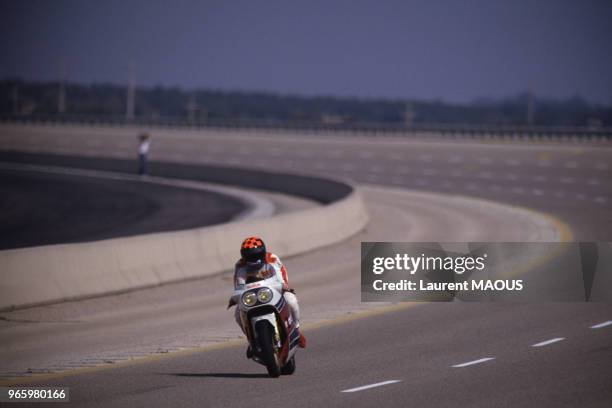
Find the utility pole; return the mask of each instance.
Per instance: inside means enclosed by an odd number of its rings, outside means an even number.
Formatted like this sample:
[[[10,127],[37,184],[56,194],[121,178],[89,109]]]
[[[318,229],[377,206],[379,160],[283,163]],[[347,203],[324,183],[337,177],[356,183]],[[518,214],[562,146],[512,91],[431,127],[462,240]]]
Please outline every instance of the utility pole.
[[[404,125],[409,128],[412,127],[414,120],[414,111],[412,103],[406,103],[404,111]]]
[[[66,91],[65,87],[66,73],[66,64],[64,60],[61,60],[59,67],[59,80],[58,103],[58,110],[57,110],[59,114],[64,114],[66,110]]]
[[[527,114],[526,119],[528,127],[529,126],[533,126],[534,120],[534,101],[533,86],[531,83],[529,86],[527,97]]]
[[[193,124],[194,124],[197,110],[198,110],[198,106],[195,93],[191,95],[187,104],[188,122],[188,123]]]
[[[15,84],[14,88],[13,89],[13,111],[14,115],[18,115],[19,113],[19,84]]]
[[[134,65],[131,61],[128,66],[128,82],[126,100],[126,120],[131,121],[134,119],[135,102],[134,73]]]

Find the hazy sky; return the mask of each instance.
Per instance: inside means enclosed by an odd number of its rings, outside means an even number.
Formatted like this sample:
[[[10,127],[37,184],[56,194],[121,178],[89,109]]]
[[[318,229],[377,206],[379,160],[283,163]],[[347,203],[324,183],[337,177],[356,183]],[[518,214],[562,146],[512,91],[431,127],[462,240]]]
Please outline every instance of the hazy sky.
[[[138,85],[171,85],[238,90],[259,90],[312,95],[317,94],[344,96],[441,99],[457,102],[469,101],[475,98],[512,96],[527,89],[530,83],[538,96],[564,97],[579,94],[594,102],[612,103],[612,0],[495,0],[308,1],[231,1],[87,1],[14,1],[0,0],[0,42],[2,49],[0,78],[19,76],[26,79],[53,80],[58,77],[60,59],[66,61],[69,80],[80,82],[103,81],[126,84],[128,61],[134,60]]]

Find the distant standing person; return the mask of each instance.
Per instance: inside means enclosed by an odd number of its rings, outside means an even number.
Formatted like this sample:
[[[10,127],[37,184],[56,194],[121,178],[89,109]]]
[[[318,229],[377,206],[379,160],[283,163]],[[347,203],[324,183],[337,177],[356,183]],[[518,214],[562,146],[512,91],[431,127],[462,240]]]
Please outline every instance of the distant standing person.
[[[147,174],[147,157],[150,147],[150,136],[148,133],[144,133],[139,136],[140,143],[139,146],[139,175],[143,175]]]

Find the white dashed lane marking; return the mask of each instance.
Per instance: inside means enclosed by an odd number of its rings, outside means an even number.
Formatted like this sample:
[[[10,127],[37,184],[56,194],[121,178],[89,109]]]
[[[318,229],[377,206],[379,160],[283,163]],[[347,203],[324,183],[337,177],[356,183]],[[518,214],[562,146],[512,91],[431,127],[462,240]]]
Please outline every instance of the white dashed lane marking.
[[[225,150],[224,146],[218,145],[212,145],[212,144],[208,146],[205,149],[212,153],[217,153],[217,154],[225,152]],[[191,150],[192,146],[186,146],[190,148]]]
[[[345,393],[349,393],[361,391],[373,388],[387,385],[401,382],[401,380],[390,380],[377,383],[362,386],[341,391],[341,392]]]
[[[512,166],[518,166],[520,165],[520,161],[516,159],[506,159],[505,162],[507,165]]]
[[[334,159],[338,159],[344,156],[343,152],[340,150],[331,150],[327,152],[327,157]]]
[[[361,391],[382,386],[401,382],[403,380],[390,380],[381,382],[343,390],[340,392],[349,393]],[[453,368],[462,368],[484,363],[495,359],[495,357],[486,357],[457,364],[450,366]],[[565,337],[558,337],[547,340],[531,345],[531,347],[541,347],[553,344],[565,340]],[[606,321],[590,326],[590,329],[600,329],[605,327],[612,326],[612,320]]]
[[[560,338],[555,338],[540,342],[532,345],[532,347],[541,347],[555,343],[559,342],[565,339],[564,337],[558,337]]]
[[[612,325],[612,320],[608,320],[610,321],[601,322],[603,323],[596,324],[590,327],[590,329],[600,329],[605,327],[610,326]]]
[[[483,363],[494,359],[494,357],[485,357],[487,358],[483,358],[467,362],[458,364],[451,366],[454,368],[460,368],[469,366]]]
[[[310,158],[314,156],[314,154],[312,151],[306,150],[299,150],[297,153],[298,156],[302,158]]]
[[[280,156],[284,155],[284,153],[282,149],[277,147],[273,147],[266,150],[270,156]]]
[[[411,170],[409,167],[405,166],[399,166],[396,171],[397,173],[404,174],[408,174],[412,171]]]
[[[383,167],[379,165],[372,165],[369,167],[369,171],[375,173],[382,173],[383,171]]]
[[[575,161],[569,161],[571,162],[567,162],[563,165],[567,168],[569,168],[574,169],[578,167],[578,163],[574,162]]]
[[[356,169],[357,167],[356,165],[349,163],[344,163],[340,165],[340,168],[344,171],[351,171]]]

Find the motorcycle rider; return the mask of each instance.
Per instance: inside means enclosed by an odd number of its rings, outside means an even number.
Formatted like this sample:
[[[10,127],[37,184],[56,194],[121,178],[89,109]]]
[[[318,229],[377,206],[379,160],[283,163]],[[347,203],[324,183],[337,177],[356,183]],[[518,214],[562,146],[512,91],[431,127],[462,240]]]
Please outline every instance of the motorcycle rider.
[[[298,302],[293,289],[289,288],[287,272],[279,257],[272,253],[267,252],[265,244],[261,238],[253,236],[247,238],[242,242],[240,251],[241,257],[237,262],[235,266],[234,279],[234,291],[242,290],[249,277],[255,277],[261,279],[267,279],[275,276],[282,284],[284,298],[291,309],[292,315],[296,322],[296,326],[299,330],[300,315]],[[237,323],[245,334],[247,333],[241,323],[240,312],[238,308],[235,309],[235,318]],[[239,294],[233,294],[229,301],[228,308],[238,303]],[[306,339],[303,334],[299,331],[299,345],[302,349],[306,347]],[[246,353],[248,358],[252,357],[250,345]]]

